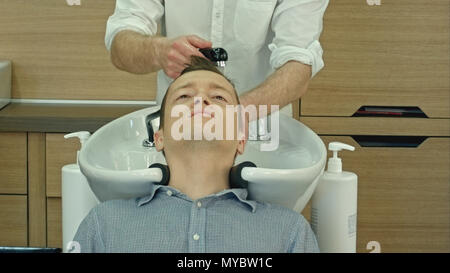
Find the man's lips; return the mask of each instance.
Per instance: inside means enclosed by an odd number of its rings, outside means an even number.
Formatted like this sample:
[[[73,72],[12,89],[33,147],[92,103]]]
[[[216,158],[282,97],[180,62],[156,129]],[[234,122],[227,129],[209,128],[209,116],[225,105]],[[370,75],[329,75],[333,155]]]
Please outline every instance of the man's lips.
[[[201,110],[199,111],[192,111],[191,113],[191,117],[193,117],[195,115],[200,114],[205,117],[209,117],[212,118],[214,117],[214,113],[210,113],[206,111],[201,111]]]

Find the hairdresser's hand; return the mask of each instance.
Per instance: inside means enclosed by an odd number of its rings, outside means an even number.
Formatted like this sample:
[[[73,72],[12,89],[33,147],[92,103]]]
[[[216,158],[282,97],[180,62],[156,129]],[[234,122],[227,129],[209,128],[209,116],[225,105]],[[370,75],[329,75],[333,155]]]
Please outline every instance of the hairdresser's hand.
[[[193,55],[203,57],[205,56],[197,49],[203,48],[207,48],[212,47],[212,43],[199,37],[195,35],[189,35],[187,36],[181,36],[173,39],[169,39],[165,38],[161,40],[161,45],[159,49],[158,60],[160,65],[164,71],[169,77],[174,79],[179,76],[181,72],[190,62],[190,57]]]

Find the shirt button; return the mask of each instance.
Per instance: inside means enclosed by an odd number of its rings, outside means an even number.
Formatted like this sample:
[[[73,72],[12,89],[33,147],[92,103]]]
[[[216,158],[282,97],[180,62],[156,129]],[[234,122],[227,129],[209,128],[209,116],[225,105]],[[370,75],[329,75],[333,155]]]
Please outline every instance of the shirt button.
[[[200,201],[198,203],[197,201],[197,206],[199,209],[202,205]]]
[[[167,193],[168,196],[172,196],[172,194],[173,194],[171,190],[168,190]]]
[[[194,234],[193,237],[193,239],[197,241],[198,239],[199,241],[200,236],[198,234]]]

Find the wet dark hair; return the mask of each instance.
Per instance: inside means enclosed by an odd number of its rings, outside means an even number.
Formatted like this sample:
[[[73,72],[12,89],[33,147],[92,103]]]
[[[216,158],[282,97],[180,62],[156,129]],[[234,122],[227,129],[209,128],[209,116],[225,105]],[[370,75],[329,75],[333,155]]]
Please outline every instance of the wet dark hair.
[[[235,87],[232,81],[225,76],[211,61],[205,58],[196,56],[191,56],[191,63],[183,70],[179,76],[180,78],[180,76],[189,72],[195,71],[199,71],[204,70],[213,72],[218,74],[225,78],[233,87],[234,88]],[[164,125],[165,109],[166,100],[171,84],[167,89],[161,104],[160,113],[160,122],[159,129],[162,129]],[[234,89],[238,104],[240,104],[239,97],[235,89]]]

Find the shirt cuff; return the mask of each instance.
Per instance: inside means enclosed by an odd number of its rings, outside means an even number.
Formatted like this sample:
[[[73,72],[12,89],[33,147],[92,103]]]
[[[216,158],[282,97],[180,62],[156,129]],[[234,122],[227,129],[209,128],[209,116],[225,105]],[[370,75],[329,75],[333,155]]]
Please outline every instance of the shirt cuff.
[[[277,69],[283,65],[287,62],[292,60],[300,62],[311,66],[312,72],[311,79],[324,67],[324,63],[322,57],[323,51],[320,44],[318,40],[314,40],[306,49],[294,46],[281,46],[279,47],[273,43],[269,44],[268,46],[272,53],[270,59],[270,64],[273,69]]]

